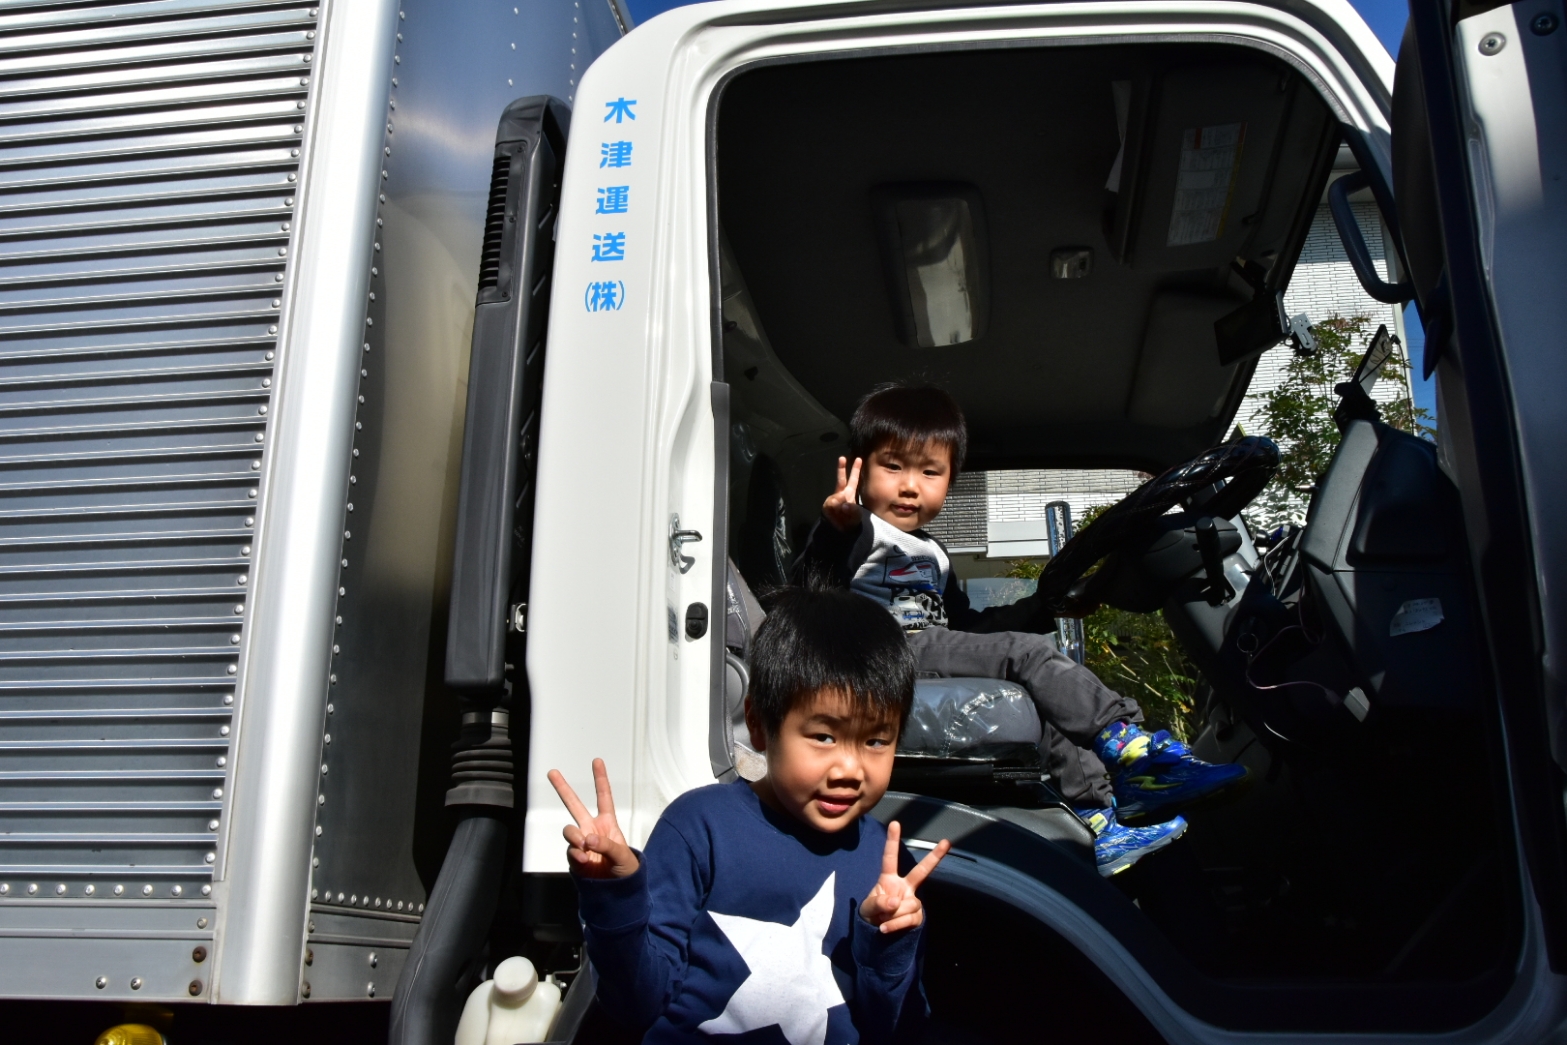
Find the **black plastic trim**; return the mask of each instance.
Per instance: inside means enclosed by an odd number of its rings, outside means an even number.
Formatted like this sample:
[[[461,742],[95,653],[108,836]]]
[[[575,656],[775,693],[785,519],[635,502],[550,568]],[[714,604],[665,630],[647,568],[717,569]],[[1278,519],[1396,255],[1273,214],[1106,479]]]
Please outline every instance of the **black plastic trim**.
[[[710,390],[714,428],[714,475],[711,555],[713,566],[710,608],[715,621],[721,621],[727,597],[726,585],[728,556],[730,473],[730,392],[724,365],[722,272],[716,149],[718,102],[726,85],[739,70],[727,74],[713,91],[706,116],[705,137],[708,262],[712,384]],[[710,641],[710,703],[708,748],[711,768],[716,779],[728,781],[736,776],[731,733],[726,704],[725,644],[720,640],[721,626]]]
[[[497,135],[495,168],[473,332],[456,529],[445,672],[446,684],[461,690],[499,692],[504,685],[510,605],[525,602],[530,562],[534,475],[554,246],[553,226],[558,205],[570,110],[557,99],[540,96],[514,101],[503,113]]]

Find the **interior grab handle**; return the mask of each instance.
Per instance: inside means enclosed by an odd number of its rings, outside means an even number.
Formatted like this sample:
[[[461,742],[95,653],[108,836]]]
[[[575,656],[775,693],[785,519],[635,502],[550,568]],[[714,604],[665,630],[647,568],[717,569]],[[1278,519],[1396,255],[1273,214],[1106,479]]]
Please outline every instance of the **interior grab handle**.
[[[1407,278],[1396,284],[1388,283],[1377,273],[1361,229],[1348,199],[1351,194],[1367,187],[1371,183],[1364,170],[1356,170],[1334,181],[1328,191],[1330,209],[1339,236],[1356,277],[1368,295],[1379,302],[1402,305],[1414,299],[1414,287]]]

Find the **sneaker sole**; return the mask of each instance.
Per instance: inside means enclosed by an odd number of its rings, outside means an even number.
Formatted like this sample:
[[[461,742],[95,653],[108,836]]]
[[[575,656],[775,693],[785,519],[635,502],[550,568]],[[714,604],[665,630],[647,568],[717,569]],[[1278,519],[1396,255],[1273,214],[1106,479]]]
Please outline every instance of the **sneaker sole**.
[[[1140,849],[1125,853],[1108,864],[1098,867],[1100,875],[1108,878],[1128,869],[1143,858],[1163,849],[1184,835],[1189,825],[1183,824],[1181,828]]]
[[[1174,801],[1152,810],[1129,810],[1117,804],[1117,821],[1128,826],[1146,825],[1167,820],[1186,811],[1200,809],[1228,801],[1248,791],[1254,782],[1254,776],[1248,768],[1245,776],[1198,797],[1186,800]]]

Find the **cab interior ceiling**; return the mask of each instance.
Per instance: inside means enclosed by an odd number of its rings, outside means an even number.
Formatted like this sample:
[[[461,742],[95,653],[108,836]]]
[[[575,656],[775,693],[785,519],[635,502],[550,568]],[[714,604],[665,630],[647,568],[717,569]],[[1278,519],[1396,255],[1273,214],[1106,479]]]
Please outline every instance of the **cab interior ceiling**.
[[[1282,61],[1240,46],[1150,44],[945,52],[766,65],[735,76],[720,96],[716,128],[717,195],[726,256],[726,299],[742,279],[766,358],[737,360],[726,336],[726,375],[743,413],[750,382],[783,385],[841,422],[864,392],[884,380],[930,380],[952,391],[967,413],[971,438],[969,467],[1125,467],[1159,471],[1223,440],[1255,366],[1255,357],[1220,365],[1213,323],[1257,294],[1231,265],[1237,258],[1257,263],[1269,291],[1285,287],[1326,182],[1340,135],[1336,119],[1313,87]],[[876,197],[921,189],[970,199],[979,264],[975,337],[958,344],[911,345],[885,230],[878,236]],[[1229,176],[1217,225],[1178,234],[1172,219],[1179,165],[1193,133],[1236,132],[1240,141],[1220,160]],[[1091,251],[1087,272],[1070,279],[1053,275],[1052,257],[1078,257]],[[1125,129],[1117,192],[1109,188]],[[726,331],[737,326],[726,301]]]

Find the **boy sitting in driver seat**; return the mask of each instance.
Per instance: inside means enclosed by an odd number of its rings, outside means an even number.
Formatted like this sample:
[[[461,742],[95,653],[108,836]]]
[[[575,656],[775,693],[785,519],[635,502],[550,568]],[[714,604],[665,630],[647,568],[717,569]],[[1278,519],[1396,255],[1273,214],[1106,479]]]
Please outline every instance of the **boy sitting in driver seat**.
[[[838,483],[795,568],[796,580],[821,575],[885,606],[904,628],[921,671],[944,677],[990,677],[1019,683],[1032,695],[1045,729],[1045,766],[1064,796],[1096,832],[1096,858],[1101,874],[1112,875],[1178,838],[1187,824],[1174,810],[1244,785],[1249,775],[1244,766],[1203,763],[1166,732],[1145,733],[1139,704],[1105,687],[1095,675],[1058,651],[1053,639],[1037,632],[1054,628],[1054,620],[1030,601],[975,611],[958,584],[943,543],[922,529],[939,514],[967,451],[966,423],[959,405],[942,389],[888,384],[875,389],[860,402],[849,424],[853,463],[840,457]],[[1158,821],[1139,828],[1124,825],[1135,821]]]

